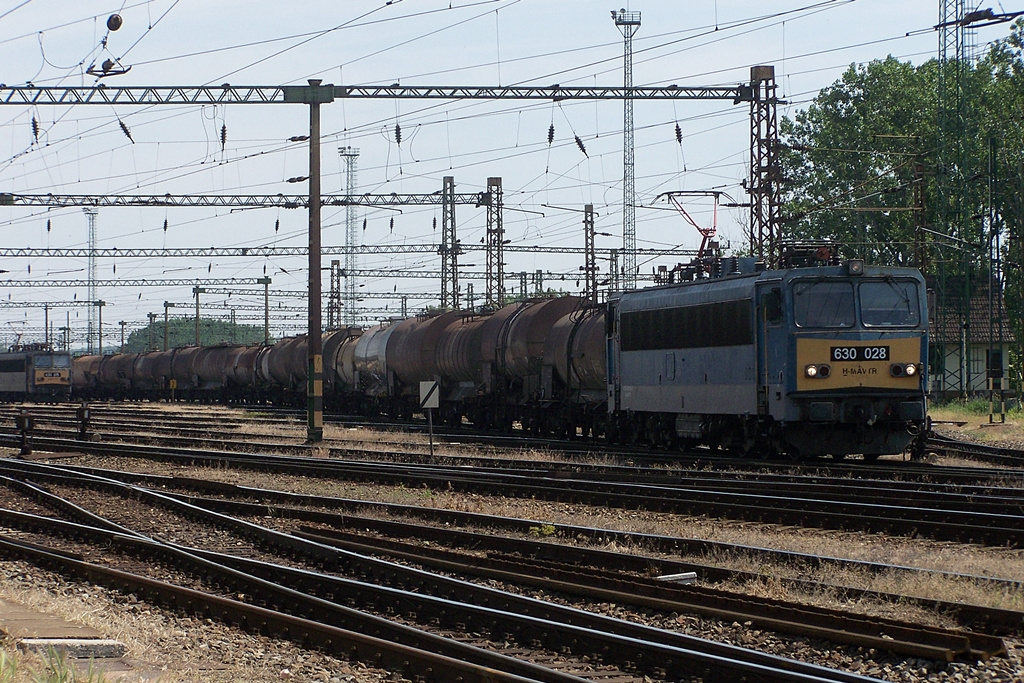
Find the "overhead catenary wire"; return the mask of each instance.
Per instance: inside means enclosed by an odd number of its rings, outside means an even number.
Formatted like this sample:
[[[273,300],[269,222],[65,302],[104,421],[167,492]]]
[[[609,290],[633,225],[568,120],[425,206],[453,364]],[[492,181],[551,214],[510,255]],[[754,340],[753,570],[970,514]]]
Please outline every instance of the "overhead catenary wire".
[[[489,155],[491,163],[504,157],[502,150],[515,149],[514,144],[487,145],[492,148],[490,154],[472,156],[474,155],[454,149],[451,154],[444,154],[443,166],[428,159],[424,160],[434,164],[438,176],[442,170],[450,169],[454,166],[459,166],[462,161],[474,161],[477,167],[485,165]],[[571,177],[574,166],[560,168],[559,178],[552,179],[559,188],[583,187],[584,183]],[[207,170],[199,165],[197,160],[192,167],[180,167],[181,174],[173,173],[164,175],[169,176],[175,176],[179,178],[186,178],[193,173],[201,173]],[[409,130],[414,130],[413,125],[418,125],[426,126],[431,124],[430,120],[419,121],[413,118],[407,118],[415,115],[415,112],[406,112],[402,122],[403,127],[407,126],[406,121],[410,122]],[[231,164],[240,164],[245,160],[242,155],[226,155],[225,162]],[[450,115],[451,109],[449,108],[445,115],[444,120],[446,126],[457,126],[456,118]],[[263,155],[275,145],[267,145],[264,150],[255,151],[250,155],[243,155],[247,158],[253,158]],[[721,120],[726,121],[730,120],[737,121],[741,119],[742,111],[736,116],[725,115]],[[545,227],[545,235],[553,235],[558,233],[558,227],[550,231]],[[126,182],[132,180],[131,174],[125,174],[125,188],[133,183]],[[651,178],[652,183],[659,183],[664,182],[664,177]],[[564,145],[568,147],[573,145],[573,140],[566,140]],[[212,218],[195,219],[199,223],[208,220],[216,220]],[[507,189],[509,197],[515,196],[514,190]],[[597,134],[598,130],[581,136],[589,139],[589,134]],[[142,178],[142,183],[150,182],[148,176]],[[742,161],[737,159],[736,168],[742,166]],[[133,133],[137,128],[139,123],[132,124]],[[794,58],[790,55],[786,58],[792,63]],[[566,231],[571,232],[573,226],[567,226]],[[294,236],[300,235],[302,231],[294,231]],[[516,113],[517,118],[524,115],[521,113]],[[605,135],[606,131],[599,131],[600,135]],[[402,220],[402,224],[406,225],[410,222]],[[666,143],[671,139],[666,135]],[[240,151],[246,151],[244,145]],[[535,153],[540,149],[530,150]],[[175,225],[180,222],[176,218]],[[369,164],[367,170],[373,167]],[[471,169],[473,165],[465,167]],[[426,175],[431,175],[429,170]],[[494,114],[499,116],[503,113]],[[270,228],[265,231],[269,233]],[[460,174],[464,171],[460,170]]]

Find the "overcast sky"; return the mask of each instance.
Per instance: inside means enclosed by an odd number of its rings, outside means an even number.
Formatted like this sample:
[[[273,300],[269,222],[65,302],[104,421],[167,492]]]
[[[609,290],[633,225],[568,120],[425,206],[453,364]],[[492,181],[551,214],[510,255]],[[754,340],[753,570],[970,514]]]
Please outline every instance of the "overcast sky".
[[[310,77],[337,84],[463,85],[622,85],[623,39],[608,13],[612,5],[578,0],[347,0],[340,2],[245,0],[163,0],[137,1],[8,0],[0,4],[0,83],[90,87],[98,80],[85,71],[110,59],[129,72],[101,79],[107,85],[304,84]],[[457,192],[481,192],[490,176],[503,178],[506,238],[514,245],[583,246],[581,207],[594,204],[601,249],[622,246],[622,102],[347,100],[322,106],[324,193],[346,192],[340,145],[359,149],[356,193],[431,193],[440,190],[443,176],[454,175]],[[308,107],[279,105],[0,107],[0,191],[27,194],[304,194],[308,184],[286,182],[309,171],[306,144],[287,139],[308,132]],[[627,5],[643,16],[633,42],[635,85],[734,85],[748,80],[751,65],[774,64],[785,105],[780,115],[792,115],[850,65],[888,56],[921,63],[937,53],[938,0],[665,0]],[[634,112],[638,247],[696,249],[700,235],[657,196],[672,190],[721,190],[737,201],[747,200],[740,184],[748,172],[749,107],[725,102],[636,102]],[[285,209],[105,208],[97,218],[99,248],[156,248],[306,245],[306,212]],[[305,258],[201,258],[99,259],[99,279],[234,278],[272,276],[274,290],[301,291],[306,287]],[[88,220],[80,209],[0,208],[4,247],[86,248]],[[359,235],[365,245],[439,243],[440,207],[358,209]],[[120,340],[117,320],[141,327],[150,311],[163,315],[163,301],[191,304],[191,287],[102,287],[106,348]],[[541,269],[569,275],[550,285],[576,292],[579,257],[511,253],[506,256],[507,289],[518,292],[520,272]],[[85,259],[3,259],[4,278],[37,281],[86,278]],[[0,308],[0,339],[11,344],[14,329],[41,339],[42,310]],[[6,287],[0,301],[61,301],[87,298],[85,285],[71,289]],[[361,257],[362,268],[440,270],[436,254]],[[362,279],[360,292],[438,293],[438,281],[389,278]],[[485,210],[459,205],[455,214],[462,243],[479,244],[485,233]],[[747,212],[730,208],[719,213],[719,234],[734,247],[743,247]],[[324,209],[323,245],[344,245],[344,209]],[[84,335],[86,310],[68,307],[51,313],[61,326],[69,309],[75,334]],[[484,254],[472,252],[461,259],[467,270],[484,271]],[[710,224],[709,203],[694,202],[690,208],[699,222]],[[680,260],[639,258],[642,273]],[[1006,35],[1006,25],[980,31],[979,44]],[[981,4],[999,11],[1018,11],[1017,0]],[[367,299],[362,306],[395,310],[397,302]],[[304,332],[304,315],[296,315],[283,331]],[[118,31],[107,31],[107,18],[117,12],[124,20]],[[275,305],[304,306],[304,299],[274,298]],[[479,300],[485,283],[473,283]]]

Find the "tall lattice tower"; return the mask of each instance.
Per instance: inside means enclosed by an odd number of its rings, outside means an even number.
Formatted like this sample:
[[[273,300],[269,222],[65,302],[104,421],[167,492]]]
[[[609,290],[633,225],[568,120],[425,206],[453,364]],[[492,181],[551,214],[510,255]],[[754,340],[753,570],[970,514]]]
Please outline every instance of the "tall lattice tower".
[[[936,183],[937,195],[937,221],[939,229],[957,239],[966,239],[964,220],[965,158],[964,139],[964,81],[967,62],[963,21],[965,13],[965,0],[939,0],[939,26],[937,104]],[[937,304],[935,315],[935,346],[941,370],[935,373],[941,391],[966,394],[969,383],[969,368],[967,356],[969,328],[966,324],[971,285],[964,260],[959,264],[953,262],[960,254],[947,252],[935,253],[935,287]]]
[[[340,261],[335,259],[331,261],[330,272],[330,286],[328,298],[327,315],[327,330],[333,330],[338,329],[341,324],[341,303],[342,299],[341,294],[341,288],[342,278]]]
[[[98,316],[98,307],[94,304],[97,300],[96,275],[97,220],[99,210],[94,207],[82,207],[88,219],[88,231],[87,294],[89,303],[87,307],[87,351],[90,355],[95,352],[98,330],[97,320]]]
[[[439,250],[441,257],[441,306],[446,309],[455,310],[460,308],[460,302],[458,278],[458,257],[462,252],[458,241],[455,220],[455,205],[454,201],[455,187],[453,176],[444,176],[442,190],[442,242]]]
[[[502,179],[498,177],[489,177],[487,182],[486,253],[486,306],[496,309],[504,305],[505,297],[503,248],[504,244]]]
[[[623,289],[635,289],[637,277],[636,252],[635,195],[633,102],[631,90],[633,86],[632,59],[632,39],[641,24],[641,14],[620,9],[611,11],[611,16],[624,38],[624,74],[623,161],[623,275],[621,283]]]
[[[355,325],[357,303],[356,292],[357,286],[355,273],[358,266],[356,250],[359,240],[357,221],[357,207],[353,204],[349,204],[346,208],[346,248],[344,272],[343,322],[347,325]],[[357,159],[359,155],[359,150],[349,146],[339,148],[339,152],[345,163],[346,176],[344,194],[355,195],[357,186]]]

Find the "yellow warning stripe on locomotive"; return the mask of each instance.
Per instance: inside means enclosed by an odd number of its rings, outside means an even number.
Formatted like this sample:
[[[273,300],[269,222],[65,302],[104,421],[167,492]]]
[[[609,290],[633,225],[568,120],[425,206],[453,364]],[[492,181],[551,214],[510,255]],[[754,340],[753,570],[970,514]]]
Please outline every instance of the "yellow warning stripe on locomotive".
[[[794,370],[797,374],[797,391],[831,390],[854,387],[905,389],[915,389],[920,382],[921,364],[921,338],[906,337],[867,341],[852,341],[829,339],[797,338],[797,362]],[[911,375],[905,369],[908,364],[916,364]],[[901,366],[894,376],[893,365]],[[809,366],[813,366],[813,370],[808,372]]]

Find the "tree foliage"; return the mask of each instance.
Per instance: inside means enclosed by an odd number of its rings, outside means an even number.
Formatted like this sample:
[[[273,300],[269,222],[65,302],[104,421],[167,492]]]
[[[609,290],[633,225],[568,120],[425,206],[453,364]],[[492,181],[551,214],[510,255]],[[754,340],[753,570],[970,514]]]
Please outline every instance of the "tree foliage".
[[[205,319],[200,316],[200,344],[206,346],[227,343],[253,345],[264,342],[264,331],[262,326],[242,325],[215,319]],[[161,319],[151,324],[131,332],[125,343],[125,353],[137,353],[149,351],[151,340],[155,350],[162,350],[164,346],[164,324]],[[168,348],[195,345],[195,317],[191,318],[174,318],[168,320],[167,328]]]
[[[1020,53],[1024,39],[1024,22],[1015,23],[1007,39],[994,43],[984,58],[964,67],[962,106],[948,105],[963,117],[963,153],[958,153],[951,138],[941,133],[938,99],[940,68],[956,68],[933,60],[917,66],[889,57],[849,68],[837,82],[821,91],[807,108],[781,122],[784,211],[789,220],[783,227],[784,238],[827,239],[842,243],[844,256],[859,256],[879,264],[916,265],[914,244],[923,237],[928,245],[926,264],[947,263],[956,270],[965,262],[977,269],[985,250],[989,202],[988,161],[991,139],[996,150],[994,211],[1006,234],[1019,234],[1021,219],[1020,197],[1021,163],[1024,159],[1024,62]],[[918,229],[919,225],[954,238],[949,240]],[[975,256],[965,259],[962,255],[964,246],[962,239]]]

